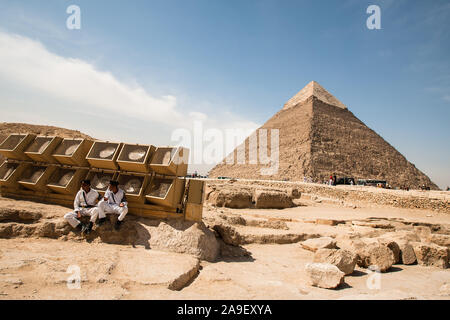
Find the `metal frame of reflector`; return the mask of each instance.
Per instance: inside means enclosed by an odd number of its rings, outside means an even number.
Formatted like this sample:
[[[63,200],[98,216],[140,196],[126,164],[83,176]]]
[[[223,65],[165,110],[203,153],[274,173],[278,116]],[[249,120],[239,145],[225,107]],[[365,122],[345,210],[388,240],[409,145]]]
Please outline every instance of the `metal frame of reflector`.
[[[51,136],[37,136],[34,140],[26,149],[24,153],[31,159],[35,161],[40,162],[56,163],[57,162],[52,154],[61,142],[63,139],[59,137]]]
[[[153,156],[150,162],[150,168],[157,173],[161,174],[179,176],[186,176],[187,172],[188,163],[189,157],[189,149],[181,147],[157,147]],[[170,160],[167,156],[170,151]]]
[[[115,180],[117,176],[117,173],[111,172],[107,172],[92,170],[90,170],[85,178],[91,181],[91,188],[95,190],[100,193],[103,197],[108,187],[110,179],[111,180]],[[96,181],[95,177],[97,176],[98,182],[99,183],[105,184],[107,186],[103,189],[99,189],[98,187],[98,183],[96,186]],[[102,181],[101,177],[105,177],[104,181]]]
[[[53,173],[57,168],[56,166],[47,166],[49,167],[43,166],[31,165],[26,167],[26,169],[22,172],[21,177],[18,181],[20,185],[28,189],[36,191],[45,192],[50,191],[46,186],[48,180]],[[35,174],[42,170],[42,172],[39,176]]]
[[[108,169],[114,170],[118,169],[118,165],[116,161],[121,149],[122,149],[123,143],[104,141],[95,141],[91,147],[86,157],[86,159],[91,166],[95,168]],[[102,152],[104,152],[106,156],[102,156]],[[111,148],[113,150],[107,150]]]
[[[187,201],[188,203],[201,204],[203,203],[204,193],[204,189],[205,181],[196,179],[189,179],[188,184],[188,186],[189,184]]]
[[[186,186],[188,189],[187,196],[187,200],[185,204],[185,219],[191,221],[201,221],[202,219],[203,203],[204,199],[205,181],[196,179],[189,179]]]
[[[161,176],[155,175],[150,182],[146,190],[145,195],[146,200],[153,204],[160,205],[166,207],[176,208],[181,203],[182,197],[184,191],[185,183],[185,179],[180,178],[176,177],[171,177]],[[164,185],[170,184],[165,190],[165,194],[162,193],[163,190],[161,184],[166,184]],[[156,185],[159,188],[155,189]],[[157,193],[159,190],[159,194]]]
[[[149,179],[147,175],[119,173],[119,174],[116,180],[119,182],[119,187],[125,192],[128,202],[133,202],[144,203],[145,199],[144,195],[146,190]],[[128,179],[128,182],[133,180],[134,179],[140,180],[139,181],[141,185],[138,193],[132,193],[127,190],[127,185],[123,183],[125,182],[124,179]]]
[[[85,167],[89,166],[89,164],[86,160],[86,156],[94,141],[86,139],[69,139],[67,138],[62,140],[62,141],[59,145],[55,150],[52,155],[59,163],[64,164]],[[68,150],[73,152],[67,152]]]
[[[0,153],[4,156],[9,159],[20,160],[31,160],[24,153],[24,151],[35,138],[37,136],[33,134],[10,134],[0,145]]]
[[[0,167],[0,185],[2,186],[14,188],[20,187],[17,181],[27,166],[27,164],[11,163],[7,161],[4,161],[2,165]]]
[[[149,160],[151,159],[156,149],[157,148],[151,145],[128,144],[124,144],[118,157],[117,162],[121,170],[136,172],[146,173],[151,171],[148,165]],[[143,155],[139,159],[133,160],[131,155],[133,152],[137,153],[142,150]]]
[[[83,169],[61,168],[57,168],[52,174],[49,179],[47,185],[48,188],[57,193],[64,194],[75,194],[80,188],[81,180],[85,178],[88,171],[89,170]]]

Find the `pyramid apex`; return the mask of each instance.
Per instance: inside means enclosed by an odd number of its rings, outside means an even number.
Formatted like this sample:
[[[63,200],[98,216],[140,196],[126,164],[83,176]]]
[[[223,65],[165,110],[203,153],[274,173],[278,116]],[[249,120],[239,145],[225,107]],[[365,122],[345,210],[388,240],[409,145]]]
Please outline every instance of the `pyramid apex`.
[[[283,110],[289,109],[306,100],[310,97],[313,96],[325,103],[338,107],[338,108],[347,109],[347,107],[325,89],[316,81],[312,80],[301,90],[294,96],[284,105]]]

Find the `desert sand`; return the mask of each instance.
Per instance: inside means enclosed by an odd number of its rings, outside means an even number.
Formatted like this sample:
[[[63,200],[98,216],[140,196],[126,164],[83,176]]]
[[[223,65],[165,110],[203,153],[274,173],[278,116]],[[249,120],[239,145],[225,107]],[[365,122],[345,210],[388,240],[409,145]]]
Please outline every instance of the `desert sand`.
[[[0,198],[0,299],[449,299],[450,270],[438,266],[417,264],[409,265],[395,264],[386,272],[380,274],[379,287],[370,286],[374,273],[357,265],[353,273],[345,277],[345,283],[333,290],[310,286],[304,267],[314,259],[314,253],[300,245],[308,238],[327,237],[339,239],[347,234],[357,234],[362,238],[374,238],[389,232],[410,232],[422,237],[425,228],[430,228],[430,234],[445,236],[448,241],[450,226],[450,215],[432,210],[385,207],[353,207],[313,200],[306,195],[295,200],[296,206],[283,209],[266,209],[217,207],[206,201],[204,209],[204,227],[214,234],[221,248],[218,254],[213,253],[214,240],[194,241],[210,234],[193,225],[128,216],[123,230],[113,232],[109,225],[98,229],[88,238],[74,234],[61,217],[69,209],[57,206]],[[70,277],[78,267],[80,271],[80,288],[73,288],[76,282],[70,284]],[[226,239],[219,226],[233,228],[234,238]],[[338,221],[337,226],[329,222]]]

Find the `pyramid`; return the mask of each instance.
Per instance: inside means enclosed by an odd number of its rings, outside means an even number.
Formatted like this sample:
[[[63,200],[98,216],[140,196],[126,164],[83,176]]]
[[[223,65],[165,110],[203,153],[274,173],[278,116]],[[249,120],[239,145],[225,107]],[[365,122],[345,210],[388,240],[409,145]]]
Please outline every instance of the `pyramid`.
[[[273,180],[303,181],[305,177],[319,183],[327,181],[330,175],[334,174],[340,177],[353,177],[357,179],[368,179],[385,180],[393,187],[408,187],[412,189],[417,189],[424,184],[433,189],[440,189],[424,173],[419,170],[391,145],[357,118],[347,107],[315,81],[312,81],[286,103],[282,109],[278,112],[253,134],[260,141],[260,129],[267,129],[268,156],[271,149],[271,129],[278,129],[279,135],[279,158],[278,170],[270,174],[264,173],[262,169],[269,168],[271,164],[262,164],[260,160],[252,163],[250,154],[259,154],[260,143],[252,143],[249,137],[228,156],[238,160],[238,154],[242,155],[245,149],[245,161],[234,161],[230,163],[224,160],[209,172],[210,177],[226,176],[235,178]]]

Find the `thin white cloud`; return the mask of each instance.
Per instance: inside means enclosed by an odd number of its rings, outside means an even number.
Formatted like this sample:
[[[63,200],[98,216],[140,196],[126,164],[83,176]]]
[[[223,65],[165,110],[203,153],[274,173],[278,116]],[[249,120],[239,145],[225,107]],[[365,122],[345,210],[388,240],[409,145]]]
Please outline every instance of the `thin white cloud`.
[[[157,98],[150,96],[141,86],[131,87],[119,81],[110,73],[97,70],[93,65],[78,59],[61,57],[48,51],[43,45],[36,41],[20,36],[0,33],[0,78],[4,81],[8,81],[16,84],[25,90],[36,90],[48,95],[65,100],[78,103],[80,112],[87,111],[97,108],[106,112],[125,113],[136,117],[151,118],[151,120],[168,124],[172,121],[180,119],[182,115],[175,110],[176,98],[172,96]]]
[[[45,124],[59,125],[88,131],[87,133],[99,138],[114,137],[144,143],[141,134],[145,133],[145,142],[153,144],[162,144],[163,136],[170,138],[171,132],[178,128],[185,128],[192,131],[195,122],[201,121],[205,129],[212,128],[222,130],[238,128],[250,131],[259,127],[256,123],[246,120],[219,107],[208,114],[185,106],[178,106],[176,97],[171,95],[156,97],[135,82],[131,84],[119,80],[110,72],[98,70],[94,65],[80,59],[63,57],[51,52],[40,42],[29,38],[0,31],[0,105],[3,121],[16,121],[36,123],[48,119]],[[244,140],[245,136],[238,138],[238,143]],[[124,133],[117,132],[117,128],[122,128]],[[108,126],[114,119],[117,124]],[[228,148],[223,152],[229,152]]]

